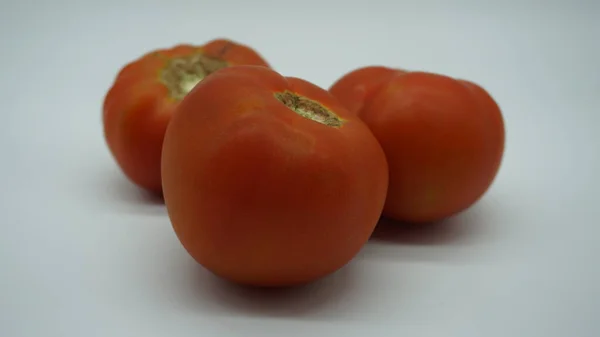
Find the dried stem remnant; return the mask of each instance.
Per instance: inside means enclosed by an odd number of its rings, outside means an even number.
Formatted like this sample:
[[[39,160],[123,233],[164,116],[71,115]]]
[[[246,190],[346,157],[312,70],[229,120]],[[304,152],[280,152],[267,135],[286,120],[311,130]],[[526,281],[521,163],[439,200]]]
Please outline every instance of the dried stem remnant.
[[[303,117],[328,126],[338,128],[343,125],[343,120],[334,113],[319,103],[308,98],[288,91],[280,92],[274,94],[277,99],[291,110]]]
[[[169,89],[171,97],[178,100],[182,99],[201,81],[210,74],[220,69],[228,66],[227,62],[223,60],[209,57],[201,53],[198,53],[187,56],[171,59],[161,72],[161,81]]]

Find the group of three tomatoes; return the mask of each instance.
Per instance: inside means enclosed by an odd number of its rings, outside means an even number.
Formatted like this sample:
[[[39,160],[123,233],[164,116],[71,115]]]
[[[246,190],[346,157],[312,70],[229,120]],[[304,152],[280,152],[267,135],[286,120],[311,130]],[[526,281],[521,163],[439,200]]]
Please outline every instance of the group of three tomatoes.
[[[218,276],[237,283],[259,286],[285,286],[307,283],[333,273],[351,260],[367,242],[381,216],[408,223],[426,223],[446,218],[470,207],[488,190],[498,172],[504,151],[504,122],[499,106],[485,89],[473,82],[433,73],[409,71],[381,66],[368,66],[346,73],[327,91],[305,80],[280,75],[251,47],[230,40],[218,39],[199,46],[181,45],[150,52],[124,66],[105,97],[103,112],[104,133],[109,149],[124,174],[140,187],[163,196],[174,231],[187,252],[198,262]]]

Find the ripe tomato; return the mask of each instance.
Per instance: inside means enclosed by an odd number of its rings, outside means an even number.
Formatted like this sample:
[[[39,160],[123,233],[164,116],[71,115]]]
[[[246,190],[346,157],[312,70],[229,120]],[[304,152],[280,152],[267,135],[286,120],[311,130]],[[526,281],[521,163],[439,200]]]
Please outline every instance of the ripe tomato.
[[[490,95],[480,86],[474,83],[433,73],[400,71],[382,67],[369,67],[356,70],[344,76],[331,87],[330,91],[340,102],[360,116],[368,125],[384,149],[389,164],[390,180],[384,215],[397,220],[412,222],[426,222],[439,220],[468,208],[488,190],[498,172],[504,151],[505,133],[503,118],[499,107]]]
[[[366,102],[370,102],[374,94],[393,77],[397,75],[400,71],[392,68],[380,66],[367,66],[369,67],[360,68],[347,74],[338,80],[329,90],[331,94],[342,102],[347,109],[358,115]]]
[[[384,153],[374,136],[360,119],[346,110],[325,90],[298,78],[284,77],[270,69],[252,66],[238,66],[219,70],[197,86],[180,104],[167,130],[163,149],[162,170],[164,197],[173,228],[184,247],[198,262],[217,275],[238,283],[260,286],[283,286],[309,282],[333,272],[351,260],[368,240],[380,216],[384,204],[388,181],[387,165]]]
[[[109,150],[125,175],[137,185],[153,192],[161,193],[160,159],[163,137],[172,113],[183,97],[199,82],[207,75],[221,68],[232,65],[245,64],[269,66],[255,51],[248,47],[231,41],[219,39],[210,42],[202,46],[178,45],[168,49],[155,50],[128,64],[120,71],[105,98],[103,108],[103,120],[104,134]]]

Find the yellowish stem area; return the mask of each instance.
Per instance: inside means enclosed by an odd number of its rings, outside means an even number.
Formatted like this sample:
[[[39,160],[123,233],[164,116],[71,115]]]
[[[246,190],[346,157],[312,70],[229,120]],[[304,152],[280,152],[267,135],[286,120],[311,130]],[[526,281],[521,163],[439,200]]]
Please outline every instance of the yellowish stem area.
[[[213,58],[207,56],[201,53],[197,53],[189,55],[171,59],[162,70],[160,74],[160,80],[169,90],[170,96],[177,100],[181,100],[200,82],[208,75],[220,69],[228,66],[227,62],[221,59]]]
[[[340,117],[319,103],[306,97],[288,91],[275,93],[274,95],[280,102],[299,115],[303,117],[311,120],[331,127],[338,128],[342,126],[344,122]]]

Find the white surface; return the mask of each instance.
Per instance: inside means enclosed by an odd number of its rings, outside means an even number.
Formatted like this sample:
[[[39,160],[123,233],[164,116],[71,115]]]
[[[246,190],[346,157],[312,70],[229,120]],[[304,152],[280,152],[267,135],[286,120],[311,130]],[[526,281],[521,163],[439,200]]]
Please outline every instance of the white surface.
[[[0,125],[1,172],[0,283],[0,337],[62,336],[329,336],[592,337],[600,335],[600,298],[599,160],[600,90],[600,5],[593,1],[499,1],[485,4],[481,1],[365,1],[249,1],[54,1],[3,1],[0,5],[0,95],[3,121]],[[102,98],[120,67],[149,50],[182,42],[201,43],[221,35],[254,46],[280,73],[302,77],[325,87],[346,72],[361,65],[379,64],[440,72],[476,81],[486,86],[503,108],[508,129],[505,161],[494,187],[477,206],[443,226],[419,233],[385,233],[370,242],[352,263],[336,275],[307,289],[274,293],[256,293],[225,286],[189,259],[172,232],[164,207],[149,200],[123,178],[108,153],[102,137],[100,119]]]

